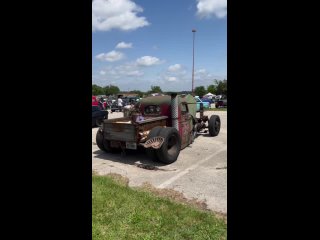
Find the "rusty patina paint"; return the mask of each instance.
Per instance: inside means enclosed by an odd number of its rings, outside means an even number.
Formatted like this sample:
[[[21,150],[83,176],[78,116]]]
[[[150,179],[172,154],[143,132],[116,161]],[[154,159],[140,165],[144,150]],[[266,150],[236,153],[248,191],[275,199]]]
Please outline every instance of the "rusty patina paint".
[[[167,126],[171,126],[171,98],[168,94],[163,96],[157,96],[147,97],[140,100],[140,105],[139,109],[142,114],[145,115],[144,112],[144,108],[149,105],[159,105],[161,109],[161,111],[160,115],[166,116],[170,119],[167,120]],[[180,109],[180,105],[183,101],[184,102],[188,104],[189,113],[193,116],[194,119],[196,119],[196,101],[192,95],[188,94],[189,95],[178,96],[179,108],[179,112],[181,111]]]
[[[115,119],[105,120],[104,125],[104,133],[105,139],[112,141],[112,145],[115,147],[119,147],[127,141],[136,142],[137,144],[145,142],[151,129],[158,126],[163,127],[172,127],[171,110],[171,96],[166,95],[162,96],[148,97],[140,100],[139,111],[143,116],[145,120],[136,122],[132,122],[130,117],[126,117]],[[193,123],[190,114],[193,116],[193,111],[195,114],[196,101],[193,96],[189,95],[184,96],[178,96],[178,106],[179,132],[182,142],[181,149],[190,144],[190,138],[192,131]],[[145,107],[151,105],[160,106],[160,113],[146,114],[144,112]],[[187,104],[189,113],[182,114],[181,110],[182,108],[182,104]]]
[[[193,119],[195,120],[196,118],[196,101],[193,96],[188,94],[189,95],[178,96],[178,111],[179,127],[178,131],[181,138],[182,145],[182,149],[186,147],[191,141],[192,130],[193,124]],[[164,96],[158,96],[148,97],[141,100],[139,109],[143,116],[168,116],[166,123],[166,127],[172,127],[171,103],[171,96],[166,95]],[[155,105],[160,106],[160,114],[145,114],[144,108],[151,105]],[[188,111],[192,116],[193,118],[188,118],[188,116],[184,114],[183,116],[181,113],[181,106],[183,103],[188,105]]]

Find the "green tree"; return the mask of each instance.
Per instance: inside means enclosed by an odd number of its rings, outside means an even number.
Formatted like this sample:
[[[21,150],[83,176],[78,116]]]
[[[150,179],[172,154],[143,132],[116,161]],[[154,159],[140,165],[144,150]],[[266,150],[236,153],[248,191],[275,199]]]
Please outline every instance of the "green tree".
[[[209,85],[207,88],[207,92],[209,92],[213,94],[216,94],[216,86],[214,85]]]
[[[134,90],[130,92],[137,94],[138,94],[139,97],[142,98],[144,94],[142,91],[136,90]]]
[[[120,90],[117,86],[111,85],[104,87],[105,94],[108,96],[111,95],[115,95],[119,93],[120,91]]]
[[[151,91],[149,92],[154,93],[162,93],[162,91],[160,87],[161,86],[151,86]]]
[[[198,97],[203,97],[201,96],[205,95],[206,91],[204,86],[199,86],[194,89],[195,95],[200,96]]]
[[[95,84],[93,84],[92,87],[92,95],[96,96],[97,95],[102,95],[104,94],[104,90],[103,87],[99,86]]]
[[[227,95],[227,81],[225,78],[224,80],[220,81],[222,80],[217,81],[219,80],[215,80],[216,90],[216,94],[221,95],[219,94],[226,95]]]

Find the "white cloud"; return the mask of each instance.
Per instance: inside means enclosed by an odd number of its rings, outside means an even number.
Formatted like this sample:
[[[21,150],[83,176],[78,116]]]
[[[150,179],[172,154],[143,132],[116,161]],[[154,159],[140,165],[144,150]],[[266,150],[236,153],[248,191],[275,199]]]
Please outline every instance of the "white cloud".
[[[172,77],[166,77],[166,80],[171,81],[169,82],[177,81],[177,78],[175,77],[170,76]]]
[[[150,23],[143,17],[137,16],[138,13],[143,12],[143,9],[132,1],[130,0],[93,0],[92,5],[92,31],[108,31],[112,29],[117,29],[125,31],[132,30],[142,27],[150,25]]]
[[[98,73],[100,73],[100,75],[105,75],[106,73],[106,72],[102,70]]]
[[[224,79],[224,76],[212,73],[207,70],[203,68],[195,70],[195,76],[194,74],[195,84],[197,86],[202,86],[200,85],[207,86],[213,84],[214,79],[216,79],[220,80]]]
[[[117,49],[121,48],[120,49],[128,48],[132,48],[132,43],[129,43],[121,42],[117,44],[116,47]]]
[[[204,17],[209,18],[213,15],[214,15],[219,18],[222,18],[226,16],[227,14],[227,0],[197,0],[198,4],[197,5],[197,15],[201,17],[202,18]]]
[[[181,69],[181,65],[179,64],[175,64],[170,66],[169,65],[168,71],[172,72],[176,72],[180,70]]]
[[[144,74],[145,73],[138,70],[134,70],[136,71],[127,72],[126,75],[129,76],[143,76]]]
[[[203,74],[207,72],[206,69],[198,69],[200,70],[196,70],[195,73],[196,74]]]
[[[157,57],[148,56],[144,56],[142,57],[137,59],[136,62],[138,65],[143,66],[151,66],[156,64],[160,64],[161,63],[160,59],[156,58]]]
[[[113,50],[113,51],[106,53],[102,53],[97,55],[96,58],[102,61],[107,61],[111,62],[118,61],[124,58],[124,54],[120,52],[116,51]]]
[[[104,79],[115,80],[128,77],[132,77],[143,76],[144,74],[144,72],[140,70],[136,63],[132,62],[131,62],[115,66],[109,65],[100,70],[100,77],[102,77]],[[101,74],[101,72],[108,73],[106,74]]]

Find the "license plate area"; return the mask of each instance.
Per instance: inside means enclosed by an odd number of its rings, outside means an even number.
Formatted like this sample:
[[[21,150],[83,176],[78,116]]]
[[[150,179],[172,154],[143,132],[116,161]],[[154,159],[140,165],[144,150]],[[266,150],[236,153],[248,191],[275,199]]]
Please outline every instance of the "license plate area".
[[[128,149],[132,149],[136,150],[137,148],[137,144],[134,142],[126,142],[126,148]]]

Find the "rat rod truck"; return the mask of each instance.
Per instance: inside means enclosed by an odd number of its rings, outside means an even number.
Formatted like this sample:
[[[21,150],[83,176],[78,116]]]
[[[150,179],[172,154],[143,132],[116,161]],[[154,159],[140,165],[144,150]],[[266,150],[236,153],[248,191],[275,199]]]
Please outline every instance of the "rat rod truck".
[[[124,154],[126,149],[130,149],[145,148],[148,156],[152,159],[158,161],[168,164],[175,162],[181,150],[193,142],[197,133],[204,129],[208,128],[210,136],[218,136],[220,129],[220,116],[213,115],[209,118],[203,115],[203,108],[200,109],[200,118],[196,118],[196,99],[191,95],[178,95],[174,93],[170,95],[148,97],[142,99],[131,112],[130,116],[113,119],[105,119],[102,125],[97,132],[96,139],[97,146],[102,150],[106,152],[113,152],[121,150]]]

